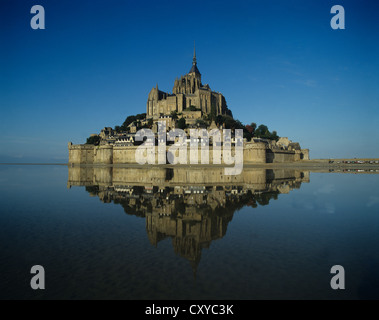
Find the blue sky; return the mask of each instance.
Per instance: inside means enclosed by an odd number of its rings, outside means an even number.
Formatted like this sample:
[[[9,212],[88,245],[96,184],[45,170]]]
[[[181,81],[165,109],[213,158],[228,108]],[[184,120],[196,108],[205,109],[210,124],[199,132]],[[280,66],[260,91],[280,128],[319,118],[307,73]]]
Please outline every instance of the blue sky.
[[[346,157],[379,157],[379,3],[375,1],[317,0],[297,1],[191,1],[191,5],[180,1],[126,1],[0,0],[0,125],[1,129],[0,150],[0,162],[13,161],[17,162],[34,161],[64,162],[68,159],[67,142],[82,143],[92,133],[97,133],[105,126],[121,125],[128,115],[145,112],[147,95],[156,82],[161,90],[171,92],[175,78],[187,73],[191,66],[194,40],[196,42],[198,65],[204,83],[208,83],[212,89],[223,93],[234,116],[246,124],[251,122],[262,123],[311,150],[311,158]],[[30,8],[36,4],[43,5],[46,13],[46,30],[33,30],[30,26]],[[346,30],[334,30],[330,27],[331,7],[337,4],[344,6]]]

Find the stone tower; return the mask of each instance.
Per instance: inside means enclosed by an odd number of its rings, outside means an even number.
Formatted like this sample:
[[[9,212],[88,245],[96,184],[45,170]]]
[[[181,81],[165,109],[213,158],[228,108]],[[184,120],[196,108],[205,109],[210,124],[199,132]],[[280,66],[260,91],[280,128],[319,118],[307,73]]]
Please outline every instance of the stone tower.
[[[174,84],[173,93],[176,94],[195,94],[196,90],[197,90],[202,87],[201,78],[201,74],[198,69],[197,64],[196,54],[196,50],[194,47],[194,52],[192,66],[188,74],[184,76],[182,76],[180,80],[176,79]]]
[[[151,118],[158,119],[160,116],[169,115],[174,111],[180,113],[191,107],[193,107],[203,112],[201,114],[209,114],[213,113],[214,115],[225,114],[231,115],[231,113],[227,107],[225,98],[221,93],[213,92],[207,84],[203,86],[201,78],[201,74],[197,66],[196,49],[194,46],[192,65],[189,73],[175,80],[173,89],[171,94],[158,90],[158,86],[152,89],[149,94],[147,104],[147,118]]]

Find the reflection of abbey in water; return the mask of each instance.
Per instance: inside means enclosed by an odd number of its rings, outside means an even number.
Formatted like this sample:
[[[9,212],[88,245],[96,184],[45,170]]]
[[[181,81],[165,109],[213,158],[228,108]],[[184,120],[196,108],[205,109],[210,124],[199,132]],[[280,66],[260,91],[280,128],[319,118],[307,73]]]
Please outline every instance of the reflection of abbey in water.
[[[227,226],[231,220],[235,211],[245,206],[267,205],[271,199],[277,199],[278,194],[286,193],[295,188],[300,188],[301,182],[309,182],[309,173],[296,170],[273,170],[245,168],[242,174],[237,176],[223,176],[223,167],[217,168],[187,168],[175,166],[171,168],[164,167],[156,168],[137,167],[131,168],[103,167],[69,167],[68,187],[77,186],[85,186],[90,195],[97,196],[105,203],[113,202],[122,206],[127,214],[137,215],[146,219],[146,229],[150,242],[156,246],[158,242],[166,238],[171,237],[175,252],[181,256],[189,260],[195,268],[199,262],[201,257],[201,250],[210,246],[211,241],[221,238],[225,235]]]

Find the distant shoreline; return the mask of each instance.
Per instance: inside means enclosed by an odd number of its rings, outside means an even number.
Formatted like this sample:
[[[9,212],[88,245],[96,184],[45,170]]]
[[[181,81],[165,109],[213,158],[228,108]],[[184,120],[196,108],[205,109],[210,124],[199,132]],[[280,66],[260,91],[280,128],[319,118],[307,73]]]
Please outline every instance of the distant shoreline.
[[[32,165],[37,166],[37,165],[54,166],[52,165],[66,166],[69,164],[67,163],[0,163],[0,165]]]
[[[335,165],[344,166],[348,165],[369,166],[378,166],[379,163],[373,164],[365,163],[343,163],[343,161],[357,162],[358,161],[377,161],[379,162],[379,158],[330,158],[326,159],[321,159],[303,160],[294,162],[274,163],[258,163],[256,164],[252,163],[243,165],[247,167],[256,166],[288,166],[319,165],[323,166],[328,165],[328,166]],[[66,166],[71,164],[69,163],[42,163],[44,162],[33,163],[29,162],[21,163],[3,162],[5,163],[0,163],[0,165],[55,165]],[[75,164],[75,166],[132,166],[143,166],[145,165],[133,164],[121,164],[100,164]],[[190,166],[207,166],[209,165],[195,164],[187,164]],[[157,164],[152,166],[172,166],[170,163],[161,165]],[[224,167],[224,164],[218,165],[210,164],[210,166],[220,166]],[[175,166],[180,166],[179,164]]]
[[[348,158],[334,159],[323,159],[305,160],[293,162],[279,163],[270,163],[244,164],[244,168],[280,169],[294,169],[324,172],[343,172],[356,171],[361,169],[369,173],[379,173],[379,163],[343,163],[343,161],[355,161],[353,162],[362,161],[379,161],[379,158],[353,158],[355,159]],[[143,168],[147,165],[131,164],[94,164],[82,165],[78,164],[72,165],[68,163],[0,163],[3,166],[9,165],[14,166],[62,166],[85,167],[92,167],[96,168],[101,167],[128,168]],[[205,168],[210,167],[214,168],[217,167],[224,168],[226,165],[205,165],[200,164],[178,165],[167,164],[165,165],[148,165],[153,167],[180,168]]]

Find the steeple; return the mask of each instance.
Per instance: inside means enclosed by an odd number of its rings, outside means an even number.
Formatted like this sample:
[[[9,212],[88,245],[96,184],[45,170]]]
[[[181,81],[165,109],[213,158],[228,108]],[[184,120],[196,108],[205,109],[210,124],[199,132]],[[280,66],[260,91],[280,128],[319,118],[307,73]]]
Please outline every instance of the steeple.
[[[194,52],[193,61],[193,65],[196,65],[197,63],[196,57],[196,53],[195,42],[194,43]]]
[[[195,73],[201,75],[197,67],[196,51],[195,44],[194,42],[194,53],[192,67],[189,73]]]

